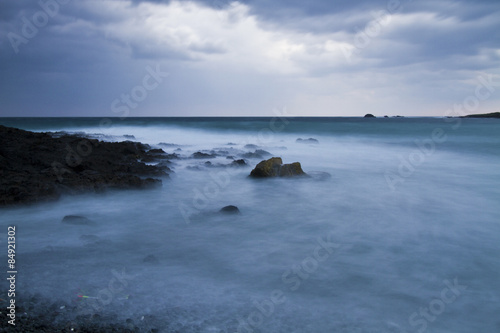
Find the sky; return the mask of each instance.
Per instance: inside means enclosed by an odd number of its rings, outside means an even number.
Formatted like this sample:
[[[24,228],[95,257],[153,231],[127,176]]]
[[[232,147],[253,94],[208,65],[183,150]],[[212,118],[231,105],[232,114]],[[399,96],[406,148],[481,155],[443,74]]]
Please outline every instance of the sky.
[[[455,1],[447,0],[309,0],[240,0],[157,1],[121,0],[110,1],[44,0],[1,0],[0,5],[0,116],[81,116],[85,117],[204,116],[272,116],[278,112],[299,116],[362,116],[367,113],[383,116],[443,116],[500,111],[500,0]]]

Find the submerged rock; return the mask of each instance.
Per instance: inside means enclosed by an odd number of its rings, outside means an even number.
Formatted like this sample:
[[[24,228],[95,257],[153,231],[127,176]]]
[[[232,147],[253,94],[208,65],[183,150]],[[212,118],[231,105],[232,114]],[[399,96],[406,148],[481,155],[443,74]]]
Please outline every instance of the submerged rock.
[[[193,154],[192,153],[192,157],[196,159],[211,159],[216,157],[216,155],[214,154],[209,154],[201,152],[197,152]]]
[[[67,215],[62,219],[62,223],[73,225],[93,225],[94,223],[92,221],[87,218],[83,216],[73,215]]]
[[[299,138],[295,141],[298,143],[309,144],[319,144],[319,141],[317,139],[311,138],[305,139]]]
[[[171,143],[160,142],[158,145],[159,145],[167,147],[179,147],[179,145]]]
[[[303,171],[299,162],[288,164],[283,164],[281,157],[274,157],[264,161],[262,161],[251,171],[250,176],[255,178],[276,177],[283,177],[304,176],[307,174]]]
[[[330,173],[319,171],[309,171],[308,174],[312,179],[317,180],[323,181],[331,178],[332,177]]]
[[[235,160],[229,165],[234,166],[245,166],[248,164],[242,159],[238,159],[240,160]]]
[[[219,211],[220,213],[229,214],[240,214],[238,207],[231,205],[224,207]]]
[[[253,152],[250,152],[242,154],[241,156],[245,158],[263,158],[267,156],[271,156],[271,153],[267,151],[260,149],[258,149]]]
[[[157,265],[155,264],[159,264],[159,260],[155,257],[157,256],[151,255],[146,256],[143,260],[144,263],[152,264]]]
[[[98,236],[94,235],[82,235],[78,238],[81,240],[87,242],[96,242],[100,240],[100,238]]]

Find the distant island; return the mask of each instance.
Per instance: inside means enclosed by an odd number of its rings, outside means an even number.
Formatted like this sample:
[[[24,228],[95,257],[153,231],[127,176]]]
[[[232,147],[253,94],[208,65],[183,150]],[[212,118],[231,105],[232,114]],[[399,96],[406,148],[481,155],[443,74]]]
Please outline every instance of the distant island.
[[[500,118],[500,112],[493,112],[495,113],[479,114],[475,114],[459,117],[462,118]]]

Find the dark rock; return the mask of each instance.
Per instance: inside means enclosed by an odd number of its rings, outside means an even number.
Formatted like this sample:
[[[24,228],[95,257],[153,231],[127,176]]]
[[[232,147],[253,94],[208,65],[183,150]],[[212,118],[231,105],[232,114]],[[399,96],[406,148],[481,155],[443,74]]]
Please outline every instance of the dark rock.
[[[93,225],[94,223],[90,220],[87,218],[83,216],[71,215],[67,215],[62,219],[62,223],[73,225]]]
[[[271,153],[268,152],[264,150],[259,149],[252,152],[250,152],[242,154],[241,156],[245,158],[264,158],[267,156],[271,156]]]
[[[301,165],[298,161],[290,164],[283,164],[279,172],[279,177],[289,177],[305,175],[304,171],[302,170]]]
[[[251,172],[250,176],[255,178],[272,177],[283,177],[302,176],[306,175],[302,169],[300,163],[296,162],[291,164],[283,164],[282,159],[278,157],[273,157],[273,158],[260,162]]]
[[[241,159],[237,160],[235,160],[229,165],[236,166],[246,166],[247,164],[245,160]]]
[[[244,148],[249,149],[257,149],[260,147],[254,144],[248,144],[244,146]]]
[[[367,114],[363,117],[366,118],[377,118],[372,114]]]
[[[295,141],[298,143],[309,144],[319,144],[319,141],[317,139],[311,138],[305,139],[299,138]]]
[[[386,114],[384,117],[385,118],[389,118]]]
[[[154,154],[165,154],[165,151],[162,149],[151,149],[147,152],[149,153]]]
[[[177,153],[174,153],[170,154],[165,154],[163,157],[167,159],[180,159],[180,155],[176,154]]]
[[[193,154],[192,153],[192,158],[199,159],[209,159],[214,158],[217,156],[214,154],[209,154],[201,152],[197,152]]]
[[[75,194],[89,192],[100,192],[107,189],[147,188],[153,186],[161,185],[161,180],[141,177],[163,177],[168,176],[164,167],[151,166],[138,161],[151,155],[147,151],[150,147],[141,143],[129,141],[121,142],[104,142],[79,136],[65,134],[55,137],[48,133],[35,133],[8,127],[0,126],[0,182],[0,206],[5,205],[21,204],[43,202],[57,199],[63,194]]]
[[[144,263],[153,264],[159,264],[159,260],[153,255],[150,255],[146,256],[143,260]]]
[[[224,207],[219,211],[220,213],[229,214],[240,214],[238,207],[231,205]]]
[[[495,113],[481,114],[474,114],[461,117],[462,118],[500,118],[500,112],[493,112]]]
[[[262,161],[261,161],[251,172],[250,176],[255,177],[275,177],[279,176],[279,171],[283,163],[281,158],[277,157],[274,157],[268,160]]]
[[[161,143],[157,144],[165,147],[169,147],[173,148],[174,147],[178,147],[178,145],[172,143],[168,143],[160,142]]]

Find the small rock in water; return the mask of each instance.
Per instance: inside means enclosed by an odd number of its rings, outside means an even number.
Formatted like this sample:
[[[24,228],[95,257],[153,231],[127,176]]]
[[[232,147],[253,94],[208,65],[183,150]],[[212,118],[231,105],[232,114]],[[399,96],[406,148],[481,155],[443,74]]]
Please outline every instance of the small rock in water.
[[[153,255],[149,255],[143,259],[143,262],[151,264],[159,264],[159,260]]]
[[[201,152],[197,152],[193,154],[192,153],[192,157],[196,159],[207,159],[214,158],[217,156],[213,154],[209,154]]]
[[[319,141],[317,139],[311,138],[305,139],[299,138],[295,141],[298,143],[309,144],[319,144]]]
[[[253,152],[249,152],[242,155],[245,158],[264,158],[265,156],[269,156],[272,154],[262,149],[258,149]]]
[[[178,147],[178,145],[177,144],[169,143],[161,142],[157,145],[159,145],[167,147]]]
[[[291,164],[283,164],[281,157],[273,157],[273,158],[260,162],[251,172],[250,176],[255,178],[278,177],[307,176],[302,169],[300,163],[296,162]]]
[[[71,215],[67,215],[62,219],[62,223],[73,225],[92,225],[93,223],[92,221],[87,218],[83,216]]]
[[[231,205],[224,207],[219,211],[220,213],[229,214],[240,214],[238,207]]]
[[[235,160],[230,164],[233,166],[245,166],[248,164],[244,161],[246,160],[240,159],[239,160]]]
[[[367,114],[363,117],[366,118],[377,118],[372,114]]]

